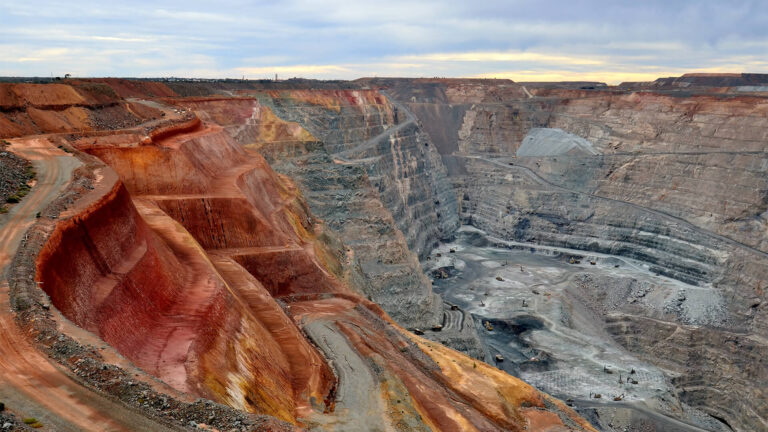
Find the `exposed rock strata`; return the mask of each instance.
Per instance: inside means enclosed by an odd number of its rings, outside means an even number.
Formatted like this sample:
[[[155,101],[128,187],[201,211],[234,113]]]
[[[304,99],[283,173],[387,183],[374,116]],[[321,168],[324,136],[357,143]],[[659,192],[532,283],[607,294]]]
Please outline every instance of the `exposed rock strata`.
[[[388,102],[384,96],[374,92],[355,91],[345,94],[344,98],[326,107],[328,95],[321,93],[273,93],[261,100],[270,105],[281,118],[299,123],[321,141],[328,152],[337,158],[351,162],[357,161],[365,168],[370,180],[379,191],[382,201],[391,212],[399,229],[405,234],[409,248],[422,257],[436,240],[448,237],[458,226],[455,197],[445,182],[444,168],[439,161],[439,156],[418,122],[405,110]],[[397,124],[396,130],[390,130]]]
[[[352,275],[360,289],[389,312],[398,322],[410,327],[431,327],[442,319],[442,304],[432,293],[427,279],[422,275],[417,261],[409,246],[424,252],[438,239],[451,233],[458,222],[455,197],[444,177],[439,157],[415,123],[397,122],[395,117],[403,115],[382,96],[373,92],[357,92],[294,91],[257,94],[259,102],[255,100],[234,102],[241,105],[236,114],[231,101],[183,101],[184,105],[198,110],[204,118],[217,118],[241,144],[256,149],[268,158],[273,167],[297,180],[313,212],[341,237],[353,253]],[[459,347],[479,355],[470,343]],[[390,136],[387,131],[394,128],[399,130]]]
[[[374,84],[384,86],[418,115],[439,126],[431,129],[460,198],[462,220],[501,238],[631,257],[647,263],[652,271],[710,290],[716,306],[712,313],[691,315],[685,302],[694,302],[691,296],[659,317],[647,310],[625,311],[618,322],[614,310],[601,312],[615,338],[633,351],[668,369],[681,390],[682,400],[726,421],[737,430],[758,430],[766,427],[768,412],[765,402],[765,362],[751,355],[766,348],[759,335],[765,333],[765,284],[768,261],[765,246],[766,148],[767,105],[764,98],[627,92],[614,89],[593,90],[552,86],[518,87],[523,93],[490,102],[490,95],[442,96],[462,89],[456,82],[434,83],[374,80]],[[536,157],[514,157],[530,130],[543,127],[560,129],[589,141],[602,155],[594,156],[562,154]],[[681,355],[666,356],[668,345],[651,343],[660,328],[683,328],[690,323],[697,326],[681,332],[689,342],[677,340],[675,351]],[[728,349],[723,341],[729,338],[751,340],[738,342],[746,350]],[[727,404],[712,402],[714,392]],[[756,364],[758,369],[744,368],[742,364]]]

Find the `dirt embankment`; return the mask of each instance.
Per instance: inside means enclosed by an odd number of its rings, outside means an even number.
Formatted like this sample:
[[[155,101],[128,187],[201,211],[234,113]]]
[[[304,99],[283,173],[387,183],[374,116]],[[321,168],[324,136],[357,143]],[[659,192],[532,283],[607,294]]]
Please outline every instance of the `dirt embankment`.
[[[9,138],[44,133],[73,132],[84,132],[107,129],[111,130],[135,126],[148,120],[162,118],[162,113],[155,109],[126,101],[125,97],[172,97],[177,95],[161,83],[141,82],[111,79],[93,80],[67,80],[62,83],[46,84],[0,84],[0,137]]]
[[[93,78],[89,79],[75,80],[67,81],[76,86],[103,85],[109,87],[118,97],[126,99],[129,98],[145,98],[143,99],[170,97],[177,97],[179,95],[163,83],[152,81],[119,79],[115,78]]]

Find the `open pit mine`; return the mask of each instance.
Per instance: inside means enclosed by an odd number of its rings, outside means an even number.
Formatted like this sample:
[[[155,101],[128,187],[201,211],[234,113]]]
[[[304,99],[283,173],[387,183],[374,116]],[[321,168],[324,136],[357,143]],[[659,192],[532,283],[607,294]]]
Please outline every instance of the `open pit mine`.
[[[0,83],[0,430],[101,431],[217,430],[222,431],[768,431],[768,75],[688,75],[642,83],[518,83],[506,80],[368,78],[344,82],[288,81],[71,79],[41,83]]]

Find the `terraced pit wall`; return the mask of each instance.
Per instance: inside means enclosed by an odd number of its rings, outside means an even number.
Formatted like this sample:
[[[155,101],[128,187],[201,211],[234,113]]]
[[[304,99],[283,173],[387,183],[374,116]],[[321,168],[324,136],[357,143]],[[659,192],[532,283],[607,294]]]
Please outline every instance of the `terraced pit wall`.
[[[371,86],[381,86],[421,119],[440,152],[458,196],[461,220],[500,238],[623,256],[645,262],[651,271],[690,284],[687,296],[670,290],[669,306],[661,310],[647,310],[627,305],[600,313],[608,329],[620,343],[670,371],[684,401],[709,413],[738,430],[759,430],[768,427],[767,383],[765,356],[768,344],[758,336],[768,330],[767,300],[764,288],[768,280],[768,264],[765,208],[768,201],[768,103],[764,98],[739,96],[691,96],[597,90],[526,88],[513,83],[486,84],[474,81],[404,80],[366,80]],[[531,128],[556,128],[590,141],[600,155],[572,153],[518,158],[515,154]],[[707,305],[696,304],[691,293],[697,290],[706,293]]]
[[[450,237],[458,225],[455,195],[446,183],[445,170],[434,146],[418,121],[377,91],[348,91],[342,94],[327,94],[328,100],[324,101],[318,92],[285,92],[271,93],[261,99],[280,117],[300,124],[322,142],[328,153],[344,161],[356,162],[366,170],[370,182],[377,188],[382,200],[406,238],[410,249],[423,257],[437,240]],[[395,125],[402,127],[393,131]]]
[[[444,307],[420,269],[417,256],[427,252],[438,239],[449,237],[458,226],[458,215],[455,196],[448,182],[438,154],[416,122],[411,121],[382,95],[372,91],[297,91],[254,93],[258,101],[241,101],[237,113],[229,103],[211,101],[183,102],[187,106],[224,123],[229,133],[245,146],[256,149],[267,158],[273,168],[296,181],[313,212],[341,237],[354,256],[351,278],[369,298],[379,304],[398,322],[407,327],[428,328],[442,321]],[[458,348],[480,355],[472,329],[468,328]]]
[[[91,180],[78,199],[66,199],[61,205],[67,209],[55,215],[43,214],[48,232],[34,239],[42,243],[34,271],[27,268],[22,279],[25,291],[13,299],[18,311],[51,311],[39,290],[45,290],[55,308],[76,324],[102,338],[133,363],[178,391],[311,428],[357,431],[375,425],[381,429],[436,430],[523,430],[533,425],[571,430],[593,430],[585,421],[560,402],[511,377],[459,353],[410,334],[393,322],[379,306],[358,296],[354,272],[355,250],[348,248],[314,216],[299,190],[287,177],[276,173],[259,153],[233,140],[232,125],[207,121],[183,122],[159,134],[128,133],[63,137],[83,160],[95,159],[85,170]],[[291,142],[314,148],[308,135],[267,115],[253,136],[266,137],[283,126]],[[381,219],[393,246],[408,252],[407,243],[388,211],[372,215]],[[417,255],[406,253],[400,268],[419,277]],[[162,405],[163,396],[151,394],[154,413],[160,416],[178,402]],[[272,138],[254,145],[302,149],[289,143],[274,143]],[[132,386],[117,375],[108,385],[114,390]],[[230,425],[215,416],[207,419],[220,429]],[[252,99],[247,115],[254,116],[258,103]],[[99,368],[111,375],[116,367]],[[415,294],[433,298],[430,291]]]

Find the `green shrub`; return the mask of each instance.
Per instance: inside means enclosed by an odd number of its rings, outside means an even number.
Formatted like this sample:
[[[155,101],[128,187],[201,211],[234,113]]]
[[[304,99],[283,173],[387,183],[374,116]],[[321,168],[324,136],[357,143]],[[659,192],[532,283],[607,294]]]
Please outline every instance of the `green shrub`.
[[[28,165],[26,168],[25,173],[26,178],[29,180],[36,178],[36,173],[33,166],[32,165]]]
[[[30,425],[36,423],[38,423],[38,421],[36,418],[32,417],[27,417],[29,418],[24,418],[23,421],[26,424]]]
[[[15,194],[9,196],[6,200],[7,203],[17,203],[28,194],[31,189],[29,185],[23,183],[17,190]]]

